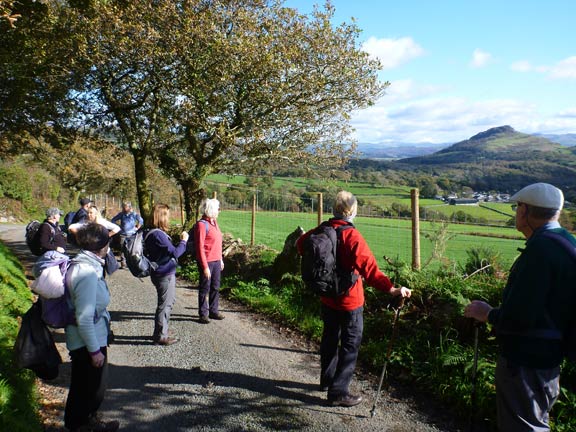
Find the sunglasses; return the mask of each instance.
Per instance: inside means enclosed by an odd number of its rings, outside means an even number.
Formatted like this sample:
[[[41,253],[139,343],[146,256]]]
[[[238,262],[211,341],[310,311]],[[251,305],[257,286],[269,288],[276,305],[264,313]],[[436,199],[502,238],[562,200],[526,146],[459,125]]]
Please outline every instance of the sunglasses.
[[[511,205],[512,210],[515,211],[516,211],[519,206],[523,204],[524,203],[519,203]]]

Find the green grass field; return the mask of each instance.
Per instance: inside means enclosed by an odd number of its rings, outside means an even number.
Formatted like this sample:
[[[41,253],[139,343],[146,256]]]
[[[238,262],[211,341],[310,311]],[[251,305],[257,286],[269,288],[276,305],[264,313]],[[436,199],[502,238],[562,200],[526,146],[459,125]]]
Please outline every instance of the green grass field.
[[[475,247],[489,248],[500,253],[502,264],[507,267],[512,263],[518,253],[517,248],[524,244],[520,234],[512,228],[456,224],[449,224],[448,231],[452,237],[447,243],[444,258],[456,263],[464,263],[467,257],[466,251]],[[408,263],[412,262],[412,233],[410,220],[357,217],[355,224],[367,241],[381,266],[384,262],[383,256],[400,259]],[[255,229],[255,243],[268,246],[278,251],[282,250],[286,237],[299,226],[309,230],[317,225],[317,215],[306,213],[258,212],[256,216]],[[251,240],[251,223],[252,217],[250,212],[224,210],[219,217],[219,223],[223,232],[227,232],[247,243]],[[421,239],[421,261],[423,265],[430,256],[432,251],[432,243],[422,234],[437,230],[439,225],[421,221],[420,225]],[[500,238],[496,236],[515,237],[515,239]],[[324,219],[328,219],[329,215],[325,215]]]
[[[358,197],[366,207],[374,207],[389,208],[394,202],[410,208],[411,204],[411,186],[394,186],[380,185],[364,182],[354,182],[315,180],[300,178],[275,177],[273,187],[279,191],[296,190],[306,191],[314,189],[314,185],[318,185],[318,189],[331,185],[340,189],[348,190]],[[420,207],[424,209],[424,218],[427,211],[440,213],[450,218],[455,213],[460,211],[474,219],[487,221],[491,223],[504,224],[513,216],[509,203],[482,203],[482,205],[448,205],[438,200],[420,198],[419,203]],[[209,186],[218,185],[225,188],[244,188],[247,194],[252,194],[253,189],[245,184],[246,176],[236,176],[212,175],[207,182]],[[325,201],[331,198],[324,196]],[[225,191],[223,193],[225,198]]]

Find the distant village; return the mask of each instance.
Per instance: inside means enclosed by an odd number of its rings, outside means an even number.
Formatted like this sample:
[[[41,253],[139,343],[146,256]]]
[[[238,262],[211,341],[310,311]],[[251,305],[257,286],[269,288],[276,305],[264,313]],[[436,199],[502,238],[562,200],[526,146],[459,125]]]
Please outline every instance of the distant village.
[[[438,195],[434,198],[444,202],[450,205],[473,205],[477,204],[481,202],[485,202],[504,203],[509,202],[510,194],[503,194],[499,193],[491,194],[483,192],[474,192],[470,198],[458,197],[458,194],[453,193],[444,196]]]

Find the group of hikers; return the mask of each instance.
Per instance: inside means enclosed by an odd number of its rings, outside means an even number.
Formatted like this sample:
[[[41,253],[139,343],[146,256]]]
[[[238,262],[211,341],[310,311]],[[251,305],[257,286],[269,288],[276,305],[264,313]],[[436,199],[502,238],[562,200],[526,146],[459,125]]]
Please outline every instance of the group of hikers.
[[[119,428],[119,421],[106,421],[98,413],[105,391],[108,365],[107,349],[110,337],[110,317],[107,308],[111,298],[105,276],[113,273],[118,267],[126,268],[125,257],[121,254],[119,267],[110,244],[121,245],[141,228],[145,230],[144,245],[146,256],[154,265],[150,277],[157,293],[157,303],[152,340],[155,345],[169,346],[179,341],[169,333],[169,320],[176,298],[176,271],[178,258],[186,252],[189,233],[185,231],[180,234],[180,241],[175,246],[169,234],[170,222],[170,207],[165,204],[155,204],[149,226],[143,227],[144,221],[133,209],[130,202],[124,202],[122,210],[109,221],[102,217],[96,205],[89,198],[81,198],[79,210],[75,212],[64,232],[59,223],[63,212],[54,207],[46,210],[46,218],[37,230],[42,254],[58,253],[66,254],[69,249],[77,251],[71,260],[65,277],[71,305],[74,310],[76,322],[65,327],[66,344],[71,360],[71,377],[64,415],[64,423],[67,430],[82,432],[113,432]],[[222,320],[224,316],[219,310],[220,273],[224,267],[222,256],[222,234],[217,222],[220,207],[217,199],[205,199],[201,205],[203,223],[195,224],[193,230],[195,254],[200,276],[198,309],[200,323],[209,324],[211,319]]]
[[[514,204],[516,229],[526,237],[526,244],[510,271],[500,307],[493,307],[483,301],[473,300],[465,309],[464,315],[477,321],[490,323],[494,328],[500,348],[496,374],[497,419],[499,431],[549,431],[549,413],[559,394],[560,365],[565,355],[563,336],[574,323],[573,312],[576,301],[576,265],[573,254],[566,244],[576,249],[576,239],[557,222],[564,205],[564,196],[560,189],[544,182],[528,185],[510,197]],[[88,202],[86,219],[71,231],[80,251],[73,260],[74,270],[70,273],[69,288],[76,313],[77,324],[66,327],[66,341],[72,361],[71,383],[65,410],[65,426],[72,431],[116,431],[120,424],[116,421],[104,421],[96,414],[104,396],[109,324],[110,318],[106,310],[110,296],[105,278],[110,238],[118,235],[113,227],[91,210],[95,206]],[[413,294],[409,288],[395,285],[380,269],[364,237],[354,226],[359,202],[351,192],[341,191],[335,196],[332,218],[322,224],[338,231],[336,247],[337,266],[354,274],[351,285],[342,296],[320,296],[323,331],[321,340],[319,390],[327,393],[327,402],[332,406],[351,407],[361,403],[363,397],[350,392],[363,332],[364,283],[391,295],[406,298]],[[176,246],[167,232],[170,222],[170,210],[167,205],[156,204],[144,246],[150,259],[159,264],[150,276],[158,295],[152,342],[158,345],[171,345],[179,341],[169,333],[170,314],[175,301],[175,277],[178,258],[185,253],[189,234],[183,231]],[[202,202],[202,223],[196,223],[193,228],[194,250],[200,276],[198,307],[199,322],[206,324],[212,319],[224,319],[219,310],[220,275],[225,266],[222,257],[222,234],[217,222],[220,209],[218,199],[207,199]],[[47,249],[66,251],[66,240],[59,232],[58,222],[61,212],[52,207],[46,212],[48,227],[43,227]],[[131,236],[144,223],[126,202],[122,211],[111,220],[120,223],[120,239]],[[309,239],[319,228],[304,233],[296,242],[297,251],[304,256]]]

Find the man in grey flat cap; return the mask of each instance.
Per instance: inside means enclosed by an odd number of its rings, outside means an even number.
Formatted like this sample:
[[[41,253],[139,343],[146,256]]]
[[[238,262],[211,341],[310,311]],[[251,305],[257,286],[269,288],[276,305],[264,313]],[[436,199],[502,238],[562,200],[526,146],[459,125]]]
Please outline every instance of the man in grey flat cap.
[[[561,190],[547,183],[536,183],[525,187],[509,198],[514,204],[516,228],[527,238],[525,247],[511,269],[503,294],[502,304],[498,307],[493,307],[482,301],[472,301],[465,309],[464,316],[492,324],[496,332],[500,350],[496,371],[496,387],[498,427],[500,431],[549,431],[549,413],[559,394],[560,365],[565,354],[563,338],[574,323],[574,309],[576,305],[576,264],[572,250],[576,245],[576,239],[558,223],[558,219],[564,203],[564,198]]]

